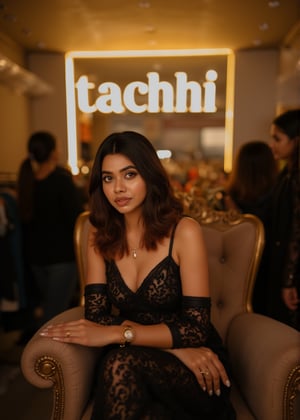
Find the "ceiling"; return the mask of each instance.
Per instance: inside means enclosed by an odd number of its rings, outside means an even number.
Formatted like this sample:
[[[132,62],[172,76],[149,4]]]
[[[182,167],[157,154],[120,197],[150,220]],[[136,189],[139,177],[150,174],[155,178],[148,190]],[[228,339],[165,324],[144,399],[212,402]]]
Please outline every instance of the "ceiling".
[[[300,20],[300,0],[283,0],[279,1],[257,0],[246,1],[238,0],[101,0],[0,0],[0,33],[12,39],[29,51],[43,51],[60,52],[86,50],[129,50],[228,48],[235,50],[254,48],[277,48],[287,42]]]
[[[36,52],[66,53],[72,51],[106,51],[143,50],[224,49],[239,50],[280,48],[289,45],[300,31],[300,0],[138,0],[0,0],[0,40],[2,45],[10,45],[11,40],[23,48],[25,53]],[[159,70],[162,80],[168,80],[169,74],[173,75],[174,69],[186,71],[193,80],[199,80],[208,68],[214,68],[218,71],[217,102],[218,108],[224,117],[226,63],[217,57],[207,60],[195,61],[186,57],[178,64],[164,57],[154,59],[116,62],[108,68],[102,59],[100,66],[95,69],[95,60],[84,62],[85,69],[78,67],[77,72],[90,74],[96,84],[96,76],[101,80],[114,80],[126,83],[130,80],[140,80],[140,74],[144,75],[149,71]],[[44,86],[40,90],[35,86],[29,90],[31,94],[44,94]],[[184,119],[190,124],[195,124],[190,113]],[[197,119],[198,125],[211,116],[205,114],[205,118]],[[17,86],[17,90],[27,89],[28,80],[24,86]],[[176,113],[176,120],[176,124],[180,117]],[[183,66],[190,66],[188,70]],[[208,125],[213,125],[211,120]]]
[[[45,52],[64,53],[70,51],[112,51],[135,50],[230,49],[234,51],[254,49],[279,48],[288,45],[300,28],[300,0],[177,0],[0,0],[0,38],[13,40],[27,52]],[[226,59],[222,56],[199,59],[191,57],[168,58],[164,57],[122,60],[107,60],[78,60],[74,70],[79,74],[87,74],[96,85],[105,80],[113,79],[122,87],[131,80],[139,80],[149,71],[159,71],[161,80],[174,80],[174,68],[188,73],[190,80],[199,80],[202,84],[206,72],[210,67],[218,72],[217,109],[224,112],[225,106],[226,82]],[[12,62],[6,73],[1,68],[0,83],[10,84],[13,89],[17,83],[17,90],[28,89],[32,95],[47,93],[49,87],[34,81],[32,89],[27,79],[25,84],[15,74],[11,75]]]

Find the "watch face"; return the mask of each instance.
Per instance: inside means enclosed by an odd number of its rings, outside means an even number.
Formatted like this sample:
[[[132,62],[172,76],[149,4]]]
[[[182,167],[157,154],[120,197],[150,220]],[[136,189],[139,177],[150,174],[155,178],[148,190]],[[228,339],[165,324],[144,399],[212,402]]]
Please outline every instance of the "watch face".
[[[131,329],[126,329],[124,332],[124,336],[127,342],[128,341],[132,341],[133,337],[133,333]]]

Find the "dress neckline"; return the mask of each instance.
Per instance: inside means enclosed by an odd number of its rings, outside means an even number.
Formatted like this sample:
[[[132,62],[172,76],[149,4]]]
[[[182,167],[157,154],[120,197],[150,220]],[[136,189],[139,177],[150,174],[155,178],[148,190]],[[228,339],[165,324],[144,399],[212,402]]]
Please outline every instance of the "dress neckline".
[[[127,284],[124,279],[122,274],[119,269],[119,268],[114,260],[112,261],[111,262],[119,277],[122,282],[122,283],[131,294],[135,295],[147,285],[148,280],[155,272],[156,271],[161,268],[162,265],[169,261],[172,264],[178,269],[178,265],[175,261],[171,255],[168,255],[165,257],[152,268],[149,272],[144,278],[136,290],[137,291],[133,291]]]
[[[170,263],[174,264],[177,268],[179,266],[178,265],[175,261],[172,256],[173,246],[176,228],[178,224],[175,224],[171,232],[168,253],[163,259],[154,266],[144,278],[136,290],[137,291],[134,291],[129,287],[125,281],[123,276],[120,271],[118,266],[115,261],[115,260],[112,261],[113,265],[123,284],[129,292],[135,295],[136,294],[141,290],[142,290],[145,284],[147,284],[148,279],[152,277],[150,276],[163,265],[166,261],[170,260]]]

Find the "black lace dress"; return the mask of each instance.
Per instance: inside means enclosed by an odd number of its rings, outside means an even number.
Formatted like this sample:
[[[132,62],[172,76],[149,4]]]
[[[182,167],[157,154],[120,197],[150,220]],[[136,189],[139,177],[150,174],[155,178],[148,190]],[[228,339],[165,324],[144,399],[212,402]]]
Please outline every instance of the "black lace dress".
[[[109,346],[104,349],[99,359],[99,366],[95,379],[95,402],[92,419],[137,420],[165,420],[174,419],[231,420],[235,419],[234,411],[229,401],[229,389],[222,385],[220,396],[210,396],[202,390],[193,373],[175,356],[159,349],[132,345],[127,347]],[[86,301],[85,316],[88,320],[107,325],[120,324],[126,319],[146,325],[164,323],[169,327],[172,335],[174,348],[208,346],[218,354],[225,367],[229,371],[226,355],[219,336],[210,322],[210,299],[182,296],[179,268],[172,257],[173,234],[168,256],[152,269],[136,292],[132,292],[125,283],[114,261],[106,263],[107,285],[95,284],[86,286],[85,297]],[[113,306],[119,311],[116,315],[111,315]]]

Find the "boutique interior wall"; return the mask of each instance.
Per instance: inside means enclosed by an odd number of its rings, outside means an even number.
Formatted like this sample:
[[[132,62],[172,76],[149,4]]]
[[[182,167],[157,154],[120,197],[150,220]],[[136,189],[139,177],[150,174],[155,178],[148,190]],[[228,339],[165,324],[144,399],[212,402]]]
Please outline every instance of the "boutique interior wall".
[[[20,162],[25,155],[26,147],[26,138],[30,131],[30,121],[29,98],[23,95],[20,95],[1,82],[0,85],[0,125],[1,129],[0,142],[0,173],[14,174],[16,171]],[[0,33],[0,52],[10,60],[21,66],[25,67],[25,58],[24,51],[16,44]]]
[[[67,134],[65,93],[64,58],[62,54],[35,53],[25,56],[24,51],[17,45],[3,37],[0,37],[0,52],[34,73],[43,80],[52,86],[51,94],[35,98],[31,98],[12,91],[0,83],[0,124],[1,128],[0,151],[0,172],[16,173],[22,160],[26,155],[26,143],[30,133],[36,130],[43,129],[52,131],[58,139],[61,162],[65,164],[67,160]],[[280,65],[280,51],[276,50],[238,51],[235,56],[235,84],[234,107],[233,142],[232,152],[234,157],[239,146],[244,142],[254,139],[261,139],[268,142],[270,123],[276,113],[277,105],[277,88]]]
[[[37,130],[49,130],[57,137],[61,163],[66,165],[67,159],[67,138],[65,92],[64,59],[64,54],[38,54],[26,55],[24,50],[18,45],[4,35],[0,33],[0,53],[16,64],[32,72],[41,79],[49,84],[53,88],[49,94],[42,96],[37,96],[19,93],[16,89],[12,88],[4,81],[0,80],[0,125],[1,129],[0,144],[0,174],[3,174],[11,179],[15,178],[21,162],[27,156],[27,141],[31,133]]]

